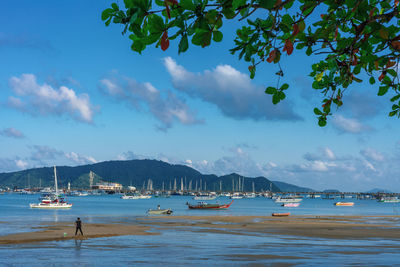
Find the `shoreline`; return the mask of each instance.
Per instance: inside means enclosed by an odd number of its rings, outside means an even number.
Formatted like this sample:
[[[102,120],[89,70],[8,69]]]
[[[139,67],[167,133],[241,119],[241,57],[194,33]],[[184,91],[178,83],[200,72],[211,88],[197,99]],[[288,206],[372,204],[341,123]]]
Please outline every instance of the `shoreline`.
[[[311,238],[344,239],[370,239],[375,238],[391,240],[400,240],[400,216],[391,216],[387,215],[381,216],[304,216],[275,217],[269,216],[159,216],[135,217],[135,221],[125,222],[120,219],[116,222],[106,223],[83,223],[84,236],[74,236],[75,232],[74,223],[68,222],[48,223],[44,226],[32,227],[25,232],[0,236],[0,245],[69,240],[74,239],[86,239],[117,236],[142,235],[146,236],[159,235],[164,231],[184,231],[221,234],[246,235],[275,235]]]

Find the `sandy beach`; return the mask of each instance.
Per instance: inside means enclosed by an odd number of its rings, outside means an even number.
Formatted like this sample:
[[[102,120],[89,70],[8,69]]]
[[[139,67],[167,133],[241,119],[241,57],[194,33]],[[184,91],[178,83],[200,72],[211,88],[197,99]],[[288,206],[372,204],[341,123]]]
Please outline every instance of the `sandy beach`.
[[[294,216],[277,218],[270,216],[151,216],[147,217],[137,217],[133,222],[125,223],[122,217],[117,223],[89,223],[83,225],[84,236],[74,236],[75,230],[73,223],[69,222],[50,223],[39,227],[34,227],[22,233],[0,236],[0,244],[10,244],[68,240],[77,238],[82,239],[117,236],[136,235],[155,235],[161,232],[170,230],[242,235],[279,235],[318,238],[341,239],[369,239],[374,238],[396,240],[400,240],[400,216]]]

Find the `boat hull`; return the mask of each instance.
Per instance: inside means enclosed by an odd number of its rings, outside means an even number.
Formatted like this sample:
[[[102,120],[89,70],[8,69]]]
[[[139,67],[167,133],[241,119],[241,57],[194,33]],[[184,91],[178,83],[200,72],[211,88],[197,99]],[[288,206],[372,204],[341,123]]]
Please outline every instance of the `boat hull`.
[[[294,203],[293,202],[289,203],[284,203],[280,206],[287,207],[297,207],[301,204],[297,202],[298,203]]]
[[[233,199],[229,204],[225,204],[219,205],[221,204],[215,204],[199,203],[198,205],[194,205],[188,204],[188,208],[191,209],[228,209],[233,202]]]
[[[277,217],[285,217],[290,216],[290,213],[288,212],[286,213],[272,213],[272,216]]]
[[[166,209],[156,210],[152,210],[150,209],[146,212],[150,215],[166,215],[164,214],[169,215],[173,213],[174,212],[170,209]]]
[[[63,204],[65,205],[57,204],[41,204],[31,203],[30,206],[30,208],[48,209],[67,209],[72,207],[72,204]]]
[[[354,203],[352,202],[337,202],[333,204],[336,206],[354,206]]]

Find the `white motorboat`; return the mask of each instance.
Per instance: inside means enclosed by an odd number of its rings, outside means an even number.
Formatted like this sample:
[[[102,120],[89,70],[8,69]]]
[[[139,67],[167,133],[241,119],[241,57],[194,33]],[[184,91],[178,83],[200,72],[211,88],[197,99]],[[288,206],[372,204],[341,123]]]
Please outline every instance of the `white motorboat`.
[[[275,203],[297,203],[302,201],[302,199],[301,198],[289,197],[279,197],[275,199]]]
[[[57,176],[56,171],[56,167],[54,166],[55,187],[55,194],[49,194],[46,196],[40,198],[42,202],[38,203],[30,203],[30,208],[51,209],[62,209],[71,208],[72,204],[66,202],[63,197],[60,196],[58,192]]]
[[[134,194],[132,194],[134,195],[130,194],[124,194],[126,195],[122,195],[121,198],[122,199],[150,199],[151,197],[151,195]]]

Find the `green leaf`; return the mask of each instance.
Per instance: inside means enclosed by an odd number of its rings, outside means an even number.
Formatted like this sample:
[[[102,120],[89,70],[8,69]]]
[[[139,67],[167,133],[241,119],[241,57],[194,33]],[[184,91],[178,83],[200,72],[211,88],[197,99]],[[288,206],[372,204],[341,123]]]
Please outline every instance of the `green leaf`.
[[[320,116],[318,123],[319,126],[322,127],[326,126],[327,123],[325,118],[321,118]]]
[[[113,9],[109,8],[107,9],[105,9],[102,13],[101,18],[103,21],[108,19],[110,16],[114,11]]]
[[[289,88],[289,84],[285,83],[281,86],[280,90],[287,90]]]
[[[232,3],[232,7],[236,10],[238,7],[243,6],[246,4],[246,0],[233,0]]]
[[[278,95],[280,99],[280,100],[284,100],[286,96],[284,92],[280,91],[279,93],[278,91]]]
[[[275,105],[280,102],[281,99],[280,98],[279,92],[275,92],[277,93],[273,94],[272,99],[273,104]]]
[[[213,39],[215,42],[219,42],[222,41],[223,37],[223,36],[222,32],[218,31],[213,31]]]
[[[165,25],[163,19],[159,16],[155,14],[153,14],[148,16],[148,28],[150,32],[150,33],[154,33],[163,32],[165,29]]]
[[[394,116],[394,114],[395,116],[398,111],[397,110],[395,111],[391,111],[389,114],[390,117]]]
[[[314,108],[314,113],[317,115],[322,115],[323,114],[322,111],[321,112],[318,108]]]
[[[277,1],[275,0],[259,0],[257,1],[260,6],[261,7],[265,9],[270,9],[268,10],[272,9]]]
[[[182,36],[181,40],[180,40],[178,53],[184,52],[187,51],[188,47],[188,38],[186,34]]]
[[[391,102],[393,102],[399,99],[400,98],[400,94],[399,94],[395,96],[390,99]]]
[[[378,96],[382,96],[386,94],[389,88],[389,86],[380,86],[379,89]]]
[[[179,4],[181,7],[187,10],[195,11],[195,9],[196,9],[194,4],[193,4],[192,0],[181,0]]]
[[[268,87],[265,91],[266,94],[275,94],[277,91],[277,89],[273,87]]]
[[[371,85],[375,83],[375,81],[374,77],[370,77],[369,82]]]
[[[397,77],[397,72],[393,69],[387,69],[387,74],[388,72],[391,76],[396,77]]]
[[[112,7],[115,11],[119,11],[119,8],[117,4],[116,3],[112,3],[111,5]]]

